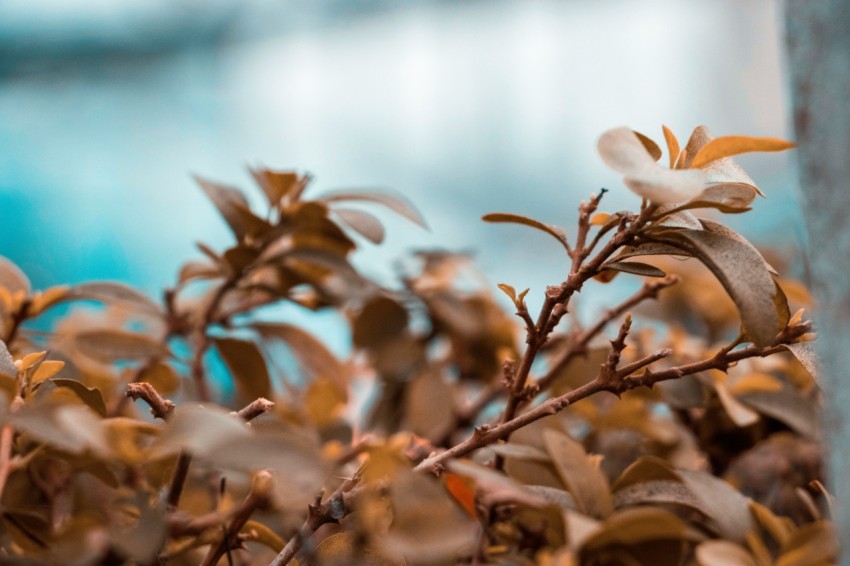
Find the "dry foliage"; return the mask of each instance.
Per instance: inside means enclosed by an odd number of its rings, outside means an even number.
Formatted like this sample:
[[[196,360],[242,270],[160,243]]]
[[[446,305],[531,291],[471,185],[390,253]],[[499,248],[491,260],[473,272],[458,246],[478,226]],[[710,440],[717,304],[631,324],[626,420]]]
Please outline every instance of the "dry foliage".
[[[830,519],[830,496],[821,484],[820,397],[811,350],[812,327],[802,316],[808,297],[799,284],[783,280],[748,241],[716,220],[720,213],[745,213],[761,191],[729,157],[743,152],[787,149],[787,141],[736,136],[715,138],[699,126],[682,150],[674,134],[664,127],[670,169],[657,164],[663,152],[653,140],[622,127],[600,137],[599,154],[643,200],[639,211],[600,212],[603,191],[581,204],[576,234],[508,212],[486,215],[484,221],[525,225],[554,237],[565,251],[565,279],[547,288],[540,313],[529,313],[525,292],[501,283],[518,316],[505,314],[490,288],[482,287],[465,256],[443,252],[418,253],[394,290],[367,280],[348,263],[361,238],[380,243],[385,231],[368,207],[383,206],[423,226],[422,218],[405,200],[383,194],[348,193],[306,198],[310,178],[290,172],[251,171],[269,206],[258,214],[238,189],[197,179],[234,234],[236,244],[220,252],[198,243],[202,258],[184,264],[175,283],[158,302],[119,283],[99,282],[34,291],[24,273],[6,259],[0,263],[0,377],[2,428],[0,435],[0,557],[7,564],[322,564],[759,565],[820,565],[835,562],[837,550]],[[257,310],[284,300],[312,310],[336,310],[350,323],[353,347],[350,359],[339,359],[315,336],[292,324],[260,320]],[[567,316],[580,293],[621,273],[646,279],[640,290],[586,326]],[[62,303],[67,313],[48,326],[37,319]],[[697,217],[694,209],[713,209],[714,220]]]

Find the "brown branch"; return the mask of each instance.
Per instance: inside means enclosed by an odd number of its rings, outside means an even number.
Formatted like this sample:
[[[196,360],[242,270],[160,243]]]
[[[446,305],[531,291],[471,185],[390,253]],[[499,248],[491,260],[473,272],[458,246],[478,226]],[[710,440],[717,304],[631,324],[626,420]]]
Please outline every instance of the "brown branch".
[[[240,417],[247,422],[249,422],[274,408],[275,403],[267,399],[260,397],[243,408],[230,414]]]
[[[540,419],[557,413],[573,403],[602,391],[618,394],[643,386],[650,387],[659,382],[674,379],[712,369],[726,370],[732,363],[748,358],[768,356],[785,350],[784,345],[793,343],[811,329],[811,324],[806,322],[786,329],[778,335],[773,345],[764,347],[752,345],[744,349],[728,351],[724,348],[715,355],[704,360],[681,365],[655,372],[647,369],[639,376],[632,373],[670,354],[669,349],[662,350],[619,370],[613,375],[608,375],[601,369],[594,379],[582,386],[560,396],[552,398],[538,405],[508,421],[494,425],[477,427],[469,438],[449,449],[425,459],[413,469],[417,471],[441,472],[447,460],[464,456],[476,450],[500,440],[504,440],[514,431]]]
[[[298,531],[290,540],[269,566],[284,566],[292,560],[301,548],[305,540],[309,538],[320,527],[329,523],[336,523],[351,511],[355,493],[354,489],[360,478],[360,471],[352,477],[346,480],[340,485],[324,503],[318,501],[316,505],[309,506],[307,517]]]
[[[594,325],[583,332],[573,340],[568,349],[552,366],[545,375],[537,380],[537,385],[541,391],[546,390],[562,371],[577,357],[586,353],[588,344],[596,337],[614,320],[647,299],[655,299],[661,290],[678,282],[679,278],[674,274],[663,278],[645,282],[641,289],[621,303],[613,308],[605,311],[602,316]]]
[[[173,402],[162,397],[150,383],[144,382],[134,382],[127,385],[125,394],[127,398],[134,400],[143,399],[150,407],[151,412],[154,417],[165,420],[171,415],[175,407]]]
[[[251,491],[241,505],[233,512],[229,524],[224,528],[224,532],[220,540],[211,546],[207,554],[202,562],[202,566],[214,566],[225,553],[239,545],[239,533],[255,511],[267,505],[270,499],[272,489],[273,477],[269,471],[260,471],[254,477]]]

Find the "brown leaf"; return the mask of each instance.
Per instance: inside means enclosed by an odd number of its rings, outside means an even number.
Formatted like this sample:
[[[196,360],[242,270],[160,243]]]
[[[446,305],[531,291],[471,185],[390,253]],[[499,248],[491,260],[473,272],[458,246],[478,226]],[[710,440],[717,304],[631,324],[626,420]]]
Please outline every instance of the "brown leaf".
[[[24,406],[10,417],[10,421],[21,431],[25,432],[37,440],[47,443],[61,450],[74,454],[79,454],[88,450],[100,455],[110,454],[102,421],[86,406],[73,404],[59,404],[47,402]]]
[[[680,152],[680,148],[679,141],[671,130],[666,126],[662,124],[662,128],[668,150],[669,158],[669,167],[673,170]]]
[[[208,456],[220,446],[224,446],[227,442],[232,447],[238,446],[251,436],[250,430],[244,421],[220,407],[190,403],[184,403],[177,406],[165,426],[161,435],[152,448],[152,458],[161,458],[185,450],[198,456]]]
[[[528,226],[544,232],[550,235],[560,242],[563,247],[567,248],[566,237],[560,229],[543,223],[534,219],[520,215],[509,213],[492,213],[482,216],[482,221],[494,223],[510,223]]]
[[[588,456],[581,444],[564,434],[547,428],[543,433],[543,438],[547,451],[551,457],[562,480],[576,501],[579,510],[588,515],[598,518],[605,518],[613,512],[613,501],[607,480],[598,465],[598,461]]]
[[[771,345],[780,329],[780,321],[774,301],[777,288],[764,260],[755,248],[741,237],[735,238],[729,236],[726,231],[714,230],[714,223],[703,222],[705,230],[676,229],[655,233],[659,241],[679,247],[695,256],[710,269],[735,303],[741,315],[742,322],[751,340],[758,346]]]
[[[267,233],[271,228],[268,222],[258,217],[251,212],[249,204],[244,195],[237,189],[208,181],[195,175],[195,180],[217,208],[237,239],[241,242],[248,234],[258,236]]]
[[[722,136],[713,139],[700,148],[689,165],[693,168],[701,168],[716,160],[748,152],[768,152],[781,151],[795,147],[795,143],[775,138],[740,136]]]
[[[405,308],[396,301],[388,297],[378,296],[366,303],[356,317],[352,325],[352,339],[356,347],[367,348],[376,347],[395,339],[406,329],[409,316]]]
[[[763,414],[784,423],[797,432],[811,439],[819,439],[821,435],[821,419],[820,410],[818,406],[791,387],[786,386],[777,391],[752,391],[737,395],[739,401]]]
[[[758,564],[750,553],[743,547],[737,544],[723,540],[708,540],[699,544],[696,549],[696,556],[697,562],[701,566],[733,565],[738,566],[758,566]]]
[[[86,386],[78,380],[61,378],[55,378],[45,383],[51,384],[56,387],[66,388],[72,391],[90,408],[96,413],[102,417],[107,417],[107,408],[101,391],[97,388],[90,388]]]
[[[633,132],[638,138],[644,147],[653,159],[653,160],[657,161],[661,158],[662,152],[658,145],[653,140],[641,133],[637,131],[633,130]]]
[[[92,358],[105,363],[111,363],[121,360],[136,360],[146,358],[164,356],[167,352],[165,345],[158,340],[146,334],[130,332],[122,330],[101,329],[83,330],[73,336],[73,343],[82,353]]]
[[[601,269],[603,271],[610,270],[624,272],[649,277],[662,277],[666,276],[666,273],[660,269],[651,265],[638,262],[617,261],[603,265]]]
[[[213,338],[213,342],[230,372],[245,401],[250,401],[258,398],[271,396],[271,383],[265,359],[258,347],[253,342],[232,338]]]
[[[319,340],[307,332],[298,327],[289,324],[255,323],[251,325],[261,336],[265,340],[275,339],[284,341],[289,347],[301,366],[302,370],[311,376],[323,376],[338,380],[345,376],[344,366],[334,354]]]
[[[294,171],[276,171],[264,168],[257,169],[249,168],[249,171],[257,183],[263,191],[270,205],[274,206],[278,206],[282,198],[300,189],[300,185],[304,184],[304,180]]]
[[[424,219],[414,206],[401,196],[384,193],[370,192],[363,192],[361,193],[334,193],[323,197],[322,200],[329,203],[333,202],[352,201],[362,201],[380,204],[388,208],[418,225],[428,230],[428,227]]]
[[[0,256],[0,287],[6,288],[12,294],[21,291],[25,294],[29,294],[31,290],[31,284],[28,278],[19,267],[7,258]]]
[[[119,305],[136,310],[162,316],[163,311],[162,307],[148,297],[129,286],[118,282],[103,281],[86,283],[74,286],[69,290],[64,298],[68,300],[82,299],[99,301],[111,305]]]
[[[839,547],[836,533],[832,523],[825,521],[819,521],[802,526],[792,535],[790,539],[780,550],[780,554],[775,562],[775,566],[816,566],[835,563],[839,553]]]
[[[385,231],[381,221],[372,214],[356,209],[338,208],[334,208],[334,212],[342,219],[345,224],[370,241],[376,244],[382,243],[385,237]]]
[[[690,538],[687,526],[684,522],[673,514],[662,509],[649,507],[637,507],[620,510],[611,516],[602,524],[600,529],[586,540],[583,546],[583,551],[591,551],[615,545],[623,545],[627,546],[649,541],[656,541],[670,539],[680,541]]]

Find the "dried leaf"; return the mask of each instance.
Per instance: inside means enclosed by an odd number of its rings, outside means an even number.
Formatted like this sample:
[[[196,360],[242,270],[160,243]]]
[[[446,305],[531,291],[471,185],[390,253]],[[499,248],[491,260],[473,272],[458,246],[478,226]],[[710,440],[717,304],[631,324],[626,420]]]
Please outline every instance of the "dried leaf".
[[[633,130],[633,132],[638,138],[644,147],[653,159],[653,160],[657,161],[661,158],[662,152],[658,145],[653,140],[641,133],[637,131]]]
[[[617,262],[607,263],[601,267],[602,271],[610,270],[624,272],[649,277],[662,277],[666,276],[666,273],[657,267],[651,265],[638,262],[633,262],[619,261]]]
[[[257,542],[273,550],[274,552],[278,553],[285,547],[285,541],[280,537],[270,528],[264,524],[254,520],[248,520],[241,529],[240,534],[250,541]]]
[[[459,475],[449,472],[447,472],[442,475],[443,482],[446,488],[449,493],[467,513],[471,518],[477,518],[475,502],[475,492],[473,483]]]
[[[101,391],[97,388],[90,388],[79,381],[73,379],[55,378],[47,382],[57,387],[61,387],[69,389],[75,393],[84,403],[96,413],[102,417],[107,417],[107,408]]]
[[[697,561],[700,566],[733,565],[738,566],[759,566],[752,555],[743,547],[737,544],[723,540],[708,540],[699,544],[696,549],[696,557]]]
[[[605,518],[613,512],[613,501],[608,483],[597,462],[590,458],[580,444],[568,436],[553,430],[548,429],[543,431],[543,438],[547,451],[551,457],[562,480],[576,501],[579,510],[588,515],[598,518]]]
[[[346,375],[342,364],[337,358],[323,343],[307,332],[295,326],[287,324],[256,323],[251,325],[265,340],[274,339],[282,340],[287,344],[305,372],[313,376],[323,376],[338,379]]]
[[[93,300],[112,305],[119,305],[143,312],[159,315],[163,314],[163,308],[145,295],[122,283],[116,282],[104,281],[86,283],[74,286],[67,293],[64,299],[71,300]]]
[[[774,301],[777,288],[763,258],[752,245],[714,229],[714,223],[703,222],[705,230],[677,229],[656,233],[658,240],[685,250],[696,257],[711,270],[735,303],[741,315],[742,322],[751,340],[758,346],[771,345],[780,329],[780,321]]]
[[[56,375],[65,365],[65,361],[49,360],[41,363],[32,375],[29,382],[33,385],[50,378]]]
[[[707,143],[696,153],[690,166],[694,168],[701,168],[716,160],[748,152],[768,152],[781,151],[795,147],[795,143],[775,138],[764,138],[744,136],[722,136],[713,139]]]
[[[249,171],[257,183],[263,191],[270,205],[277,206],[283,197],[295,192],[304,181],[299,176],[295,171],[276,171],[264,168],[256,169],[249,168]]]
[[[20,430],[40,441],[72,454],[80,454],[88,450],[100,455],[109,455],[109,450],[102,421],[88,408],[82,405],[68,404],[40,403],[25,406],[11,416],[11,422]]]
[[[30,293],[31,289],[31,284],[28,278],[19,267],[7,258],[0,256],[0,286],[6,289],[12,294],[22,291],[25,295]]]
[[[237,386],[246,400],[253,400],[260,397],[271,397],[271,383],[265,359],[257,346],[253,342],[232,338],[214,338],[213,342],[229,370]]]
[[[724,538],[737,542],[744,542],[744,536],[753,526],[748,506],[749,500],[723,480],[707,473],[687,470],[676,470],[676,474],[680,477],[686,487],[701,500],[701,511],[716,522],[719,532]]]
[[[334,212],[342,219],[345,224],[370,241],[376,244],[382,243],[385,237],[385,231],[381,221],[372,214],[359,210],[353,209],[335,208]]]
[[[754,501],[750,501],[750,510],[754,518],[771,536],[780,546],[786,545],[796,528],[794,524],[786,518],[779,519],[770,509]]]
[[[5,343],[0,339],[0,374],[13,379],[17,379],[18,369]]]
[[[680,151],[679,141],[674,134],[666,125],[662,125],[662,128],[668,150],[669,158],[669,166],[672,170],[675,167],[677,158],[678,158]]]
[[[637,507],[618,511],[606,520],[598,531],[587,539],[583,546],[583,553],[615,545],[633,545],[648,541],[671,540],[681,541],[691,538],[686,524],[670,512],[657,508],[646,507],[646,508]]]
[[[818,521],[801,526],[792,536],[788,542],[780,549],[780,553],[775,562],[775,566],[816,566],[835,563],[839,553],[838,539],[834,527],[828,521]]]
[[[208,456],[219,447],[229,443],[231,449],[241,445],[251,434],[245,422],[224,409],[214,406],[189,403],[184,403],[177,406],[165,426],[161,435],[152,448],[152,458],[161,458],[185,450],[198,456]]]
[[[355,346],[363,348],[373,348],[396,339],[407,327],[409,316],[405,308],[390,297],[379,296],[372,299],[364,305],[352,324],[352,339]]]
[[[195,180],[214,204],[239,241],[243,240],[248,234],[256,236],[267,233],[271,228],[269,223],[253,214],[245,196],[237,189],[208,181],[195,175]]]
[[[820,365],[813,342],[803,342],[793,344],[783,345],[783,347],[794,355],[800,363],[817,383],[822,387],[819,369]]]
[[[754,409],[787,425],[798,433],[811,439],[817,439],[821,437],[821,417],[819,407],[803,396],[796,390],[787,386],[777,391],[752,391],[741,394],[737,397],[740,402]]]
[[[755,424],[759,419],[759,414],[741,403],[734,397],[729,392],[724,383],[715,383],[715,390],[722,405],[729,418],[739,427],[746,427]]]
[[[508,213],[492,213],[482,216],[482,221],[494,223],[510,223],[528,226],[544,232],[550,235],[560,242],[563,247],[567,248],[566,237],[560,229],[553,227],[531,218],[520,215]]]
[[[134,360],[163,356],[168,352],[163,343],[149,335],[121,330],[103,329],[83,330],[73,336],[74,345],[84,354],[101,362],[112,363],[121,360]]]
[[[375,203],[383,205],[425,229],[429,228],[424,219],[414,206],[399,195],[393,195],[384,193],[370,192],[365,192],[361,193],[336,193],[324,196],[322,200],[329,203],[333,202],[348,201],[363,201]]]

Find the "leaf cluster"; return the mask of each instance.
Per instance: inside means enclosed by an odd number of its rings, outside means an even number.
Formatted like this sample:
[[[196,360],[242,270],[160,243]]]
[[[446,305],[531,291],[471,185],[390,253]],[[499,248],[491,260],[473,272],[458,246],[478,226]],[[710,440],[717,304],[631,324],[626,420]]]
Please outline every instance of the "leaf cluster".
[[[537,229],[556,239],[564,252],[564,280],[546,288],[540,313],[529,313],[528,291],[499,283],[517,317],[506,312],[504,298],[480,278],[467,255],[441,251],[414,253],[393,289],[360,275],[350,261],[358,246],[386,236],[374,206],[386,208],[424,227],[424,220],[402,197],[381,193],[338,193],[309,197],[310,176],[264,169],[250,170],[264,202],[259,213],[241,190],[199,178],[198,183],[231,231],[235,242],[221,252],[199,243],[200,257],[184,264],[158,301],[115,281],[34,290],[20,268],[3,258],[0,272],[0,551],[10,563],[85,564],[480,564],[815,565],[833,563],[837,556],[831,517],[832,498],[821,482],[820,392],[811,348],[812,328],[802,309],[810,302],[803,286],[782,278],[753,245],[714,218],[697,217],[693,210],[744,213],[760,191],[729,158],[739,152],[787,148],[776,140],[736,137],[710,139],[705,128],[697,128],[684,150],[664,127],[671,169],[657,172],[661,149],[647,137],[623,128],[602,135],[599,152],[644,199],[638,211],[600,212],[604,190],[581,204],[574,237],[558,227],[513,213],[488,214],[483,220]],[[299,325],[263,316],[263,307],[281,302],[336,313],[351,331],[352,352],[341,358]],[[581,296],[619,276],[640,278],[642,287],[586,325],[568,316]],[[72,308],[47,329],[36,319],[60,303]]]

